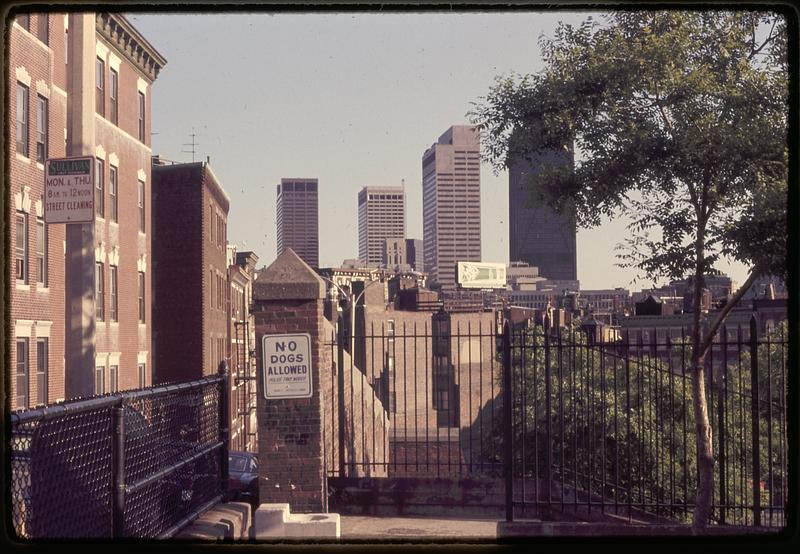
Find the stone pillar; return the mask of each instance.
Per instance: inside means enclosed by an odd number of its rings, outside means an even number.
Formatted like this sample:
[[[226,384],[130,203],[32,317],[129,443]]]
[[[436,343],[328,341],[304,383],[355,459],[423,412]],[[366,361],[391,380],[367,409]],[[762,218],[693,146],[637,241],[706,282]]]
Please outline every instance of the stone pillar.
[[[289,503],[292,512],[316,512],[327,511],[324,435],[323,391],[331,377],[330,347],[324,347],[323,326],[325,286],[317,274],[291,250],[287,249],[264,271],[260,273],[253,285],[253,291],[257,362],[257,402],[260,503]],[[265,334],[308,333],[311,337],[312,381],[312,398],[265,400],[262,379],[264,356],[262,342]]]

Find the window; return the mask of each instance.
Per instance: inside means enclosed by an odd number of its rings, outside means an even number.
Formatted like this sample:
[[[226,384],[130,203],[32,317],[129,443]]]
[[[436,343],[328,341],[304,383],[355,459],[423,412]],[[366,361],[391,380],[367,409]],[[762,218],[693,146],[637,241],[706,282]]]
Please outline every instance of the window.
[[[49,15],[46,13],[39,13],[37,17],[37,37],[45,44],[49,44]]]
[[[104,320],[104,268],[102,263],[99,262],[95,264],[96,269],[95,270],[96,298],[96,319],[100,321]]]
[[[141,179],[138,183],[138,208],[139,232],[145,232],[145,184]]]
[[[15,268],[16,280],[26,284],[28,283],[28,247],[27,224],[27,214],[21,212],[17,212],[16,221]]]
[[[16,128],[16,147],[17,153],[21,154],[27,157],[29,156],[28,144],[29,136],[29,130],[28,126],[29,120],[28,106],[29,94],[29,88],[21,83],[17,83]]]
[[[143,388],[146,387],[146,364],[140,363],[138,366],[139,388]]]
[[[37,338],[37,393],[36,404],[39,405],[47,404],[48,400],[48,379],[49,357],[49,338]]]
[[[68,53],[69,51],[69,40],[68,27],[65,26],[64,35],[64,57],[65,55],[64,61],[65,65],[67,65],[69,61]]]
[[[104,162],[98,158],[96,161],[96,171],[95,180],[96,184],[95,193],[95,211],[100,218],[104,217]]]
[[[28,338],[18,338],[16,345],[16,409],[28,408],[29,396],[29,363]]]
[[[118,381],[119,377],[119,365],[112,365],[109,367],[110,377],[110,392],[117,392],[119,389],[119,385]]]
[[[141,91],[138,94],[138,137],[140,141],[145,142],[145,96]]]
[[[109,88],[110,110],[110,119],[114,124],[118,124],[118,73],[112,69],[110,71]]]
[[[48,136],[47,132],[48,126],[48,99],[37,95],[37,117],[36,140],[36,160],[42,163],[46,160],[48,153]]]
[[[37,219],[36,255],[37,273],[37,282],[44,287],[48,287],[47,247],[48,241],[48,231],[45,222],[41,219]]]
[[[26,30],[30,31],[30,14],[21,14],[16,17],[16,22]]]
[[[209,206],[209,228],[210,240],[213,245],[215,241],[214,238],[214,217],[213,210],[212,206]]]
[[[110,266],[110,281],[109,285],[110,297],[110,321],[118,321],[118,266]]]
[[[212,270],[209,271],[210,281],[210,307],[213,308],[215,307],[215,282],[214,275]]]
[[[96,91],[96,112],[102,116],[105,116],[105,109],[104,101],[105,97],[104,90],[105,65],[103,60],[96,58],[95,71]]]
[[[138,318],[140,323],[145,323],[145,276],[144,272],[138,272]]]
[[[110,165],[109,184],[110,216],[110,220],[114,222],[118,222],[118,196],[117,192],[118,186],[118,171],[116,167]]]
[[[100,395],[105,394],[105,366],[96,366],[95,375],[95,394]]]

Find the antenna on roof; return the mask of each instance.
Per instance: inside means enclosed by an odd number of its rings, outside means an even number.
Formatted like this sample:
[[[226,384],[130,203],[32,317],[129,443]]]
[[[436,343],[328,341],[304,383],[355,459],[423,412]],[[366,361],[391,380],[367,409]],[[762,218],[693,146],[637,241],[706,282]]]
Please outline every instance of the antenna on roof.
[[[181,152],[187,153],[191,153],[192,155],[192,162],[196,161],[195,160],[195,154],[196,152],[195,147],[200,145],[198,144],[200,143],[196,143],[195,140],[196,135],[193,127],[193,131],[190,135],[192,139],[192,143],[185,143],[182,145],[186,146],[190,146],[193,148],[189,151],[183,151]]]
[[[405,178],[401,179],[401,186],[404,190],[405,184],[405,180],[403,179]]]

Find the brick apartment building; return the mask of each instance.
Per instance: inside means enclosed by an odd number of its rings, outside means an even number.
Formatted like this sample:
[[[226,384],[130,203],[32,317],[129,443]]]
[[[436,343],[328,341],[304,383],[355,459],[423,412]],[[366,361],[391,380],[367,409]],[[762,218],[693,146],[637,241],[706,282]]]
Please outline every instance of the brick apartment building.
[[[11,408],[18,409],[74,397],[149,385],[151,366],[150,271],[150,130],[151,86],[166,61],[122,15],[102,13],[19,14],[10,27],[8,88],[10,141],[8,147],[10,192],[9,196],[10,248],[15,261],[10,266],[10,322],[14,345],[11,349]],[[43,204],[45,160],[69,156],[95,156],[95,221],[82,224],[46,224]],[[66,320],[65,313],[82,314]]]
[[[198,379],[217,372],[219,363],[226,357],[229,346],[228,329],[228,306],[227,221],[230,200],[207,162],[168,164],[156,156],[153,160],[153,196],[154,329],[153,345],[155,365],[154,382],[161,383]]]
[[[229,350],[226,355],[231,373],[232,398],[231,407],[231,449],[255,452],[257,447],[256,394],[256,361],[254,355],[256,346],[255,341],[255,320],[250,308],[253,303],[253,294],[252,287],[256,276],[255,269],[258,257],[254,252],[248,251],[237,252],[235,245],[228,245],[229,318],[228,322]]]

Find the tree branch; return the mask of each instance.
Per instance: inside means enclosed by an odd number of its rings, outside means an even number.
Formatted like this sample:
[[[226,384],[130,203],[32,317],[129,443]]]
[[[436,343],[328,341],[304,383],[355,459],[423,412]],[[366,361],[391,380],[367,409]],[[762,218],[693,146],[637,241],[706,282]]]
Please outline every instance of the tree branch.
[[[656,97],[656,104],[661,114],[663,120],[666,127],[671,131],[673,130],[672,124],[664,110],[663,106],[660,101],[661,100],[659,91],[658,86],[658,81],[654,82]]]
[[[775,30],[776,21],[773,21],[772,26],[768,35],[764,42],[756,49],[751,51],[751,52],[747,59],[749,62],[755,56],[770,42],[776,38],[773,34],[774,28]],[[752,44],[755,46],[755,36]]]
[[[713,339],[722,323],[728,314],[739,301],[751,286],[760,273],[758,266],[752,269],[746,281],[728,301],[721,311],[714,320],[709,328],[706,336],[701,343],[699,351],[701,355],[704,355],[712,343]]]

